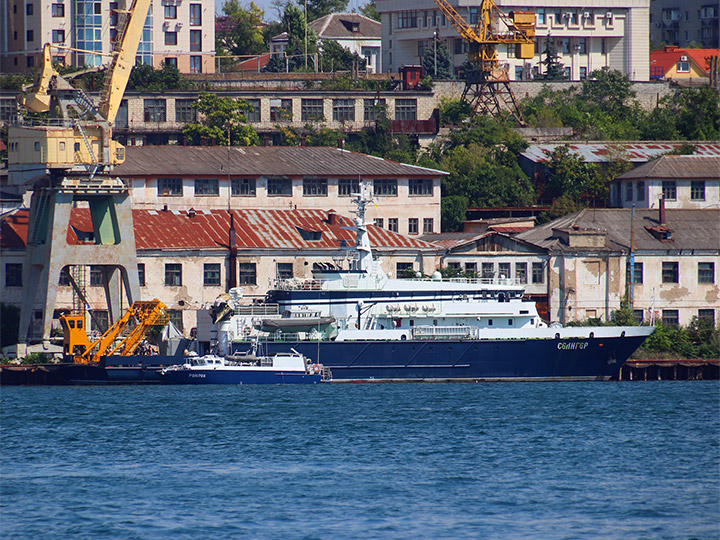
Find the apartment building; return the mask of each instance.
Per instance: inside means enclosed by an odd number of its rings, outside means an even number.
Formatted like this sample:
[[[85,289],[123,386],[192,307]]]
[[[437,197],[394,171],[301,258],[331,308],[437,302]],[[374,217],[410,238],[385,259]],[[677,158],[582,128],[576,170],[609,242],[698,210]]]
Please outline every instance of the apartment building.
[[[529,0],[497,0],[497,5],[505,13],[512,11],[534,11],[536,15],[536,35],[535,56],[531,61],[514,58],[515,45],[497,45],[500,64],[508,64],[510,80],[530,80],[542,75],[544,54],[549,39],[553,41],[565,68],[565,77],[570,80],[584,80],[592,71],[606,67],[627,74],[634,81],[647,81],[649,77],[649,0],[588,0],[581,2],[568,2],[536,3]],[[468,43],[458,33],[432,0],[377,0],[377,9],[382,18],[383,71],[393,72],[403,65],[420,63],[426,49],[431,47],[435,31],[445,41],[456,69],[467,59]],[[452,5],[464,19],[472,25],[476,25],[479,15],[479,3],[471,0],[450,0]]]
[[[711,0],[690,0],[681,2],[677,0],[653,0],[650,4],[650,40],[655,45],[674,45],[681,47],[698,46],[704,48],[720,48],[720,2]]]
[[[128,9],[132,0],[51,0],[46,2],[38,0],[6,0],[0,3],[0,63],[0,71],[6,73],[31,71],[40,64],[40,57],[44,44],[49,43],[78,50],[53,49],[53,61],[64,65],[82,67],[95,67],[107,64],[117,32],[120,15],[117,10]],[[210,0],[152,0],[137,53],[137,62],[159,68],[165,63],[175,65],[182,73],[214,73],[215,37],[214,2]]]

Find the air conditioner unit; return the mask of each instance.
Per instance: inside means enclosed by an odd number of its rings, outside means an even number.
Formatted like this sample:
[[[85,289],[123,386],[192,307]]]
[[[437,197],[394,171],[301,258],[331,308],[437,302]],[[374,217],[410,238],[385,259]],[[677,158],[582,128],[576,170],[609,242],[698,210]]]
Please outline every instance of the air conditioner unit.
[[[585,19],[589,19],[591,17],[591,13],[587,12],[584,12],[583,14],[583,18]]]
[[[563,15],[564,18],[569,19],[571,17],[571,13],[567,12],[566,11]]]
[[[608,19],[612,19],[613,15],[612,12],[607,12],[605,15],[606,18]]]
[[[163,30],[167,30],[169,28],[170,24],[170,23],[166,21],[167,22],[164,22],[162,26],[163,28]]]
[[[183,25],[183,23],[181,22],[177,22],[176,25],[177,28],[181,28]]]
[[[688,57],[686,55],[682,55],[684,56],[681,56],[680,60],[683,62],[687,62],[688,61]]]

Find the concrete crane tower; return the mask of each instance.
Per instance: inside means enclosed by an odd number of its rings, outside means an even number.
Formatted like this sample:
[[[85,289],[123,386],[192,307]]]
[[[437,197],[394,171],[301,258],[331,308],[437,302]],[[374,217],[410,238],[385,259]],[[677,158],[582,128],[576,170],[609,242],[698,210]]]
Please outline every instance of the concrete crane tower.
[[[133,66],[151,0],[128,0],[129,9],[115,9],[119,17],[117,37],[98,106],[84,91],[75,88],[53,68],[51,50],[54,46],[46,43],[43,52],[42,71],[36,83],[20,99],[21,105],[30,113],[9,128],[9,170],[15,183],[30,187],[32,191],[23,275],[24,294],[21,309],[18,346],[49,340],[59,281],[64,268],[83,311],[87,303],[84,292],[69,269],[93,265],[100,269],[111,323],[121,317],[121,291],[127,298],[127,306],[139,299],[139,284],[133,223],[128,188],[121,179],[110,176],[113,166],[125,160],[125,148],[112,139],[112,127]],[[92,235],[82,239],[79,245],[69,245],[67,241],[71,210],[76,205],[87,206],[92,220]]]

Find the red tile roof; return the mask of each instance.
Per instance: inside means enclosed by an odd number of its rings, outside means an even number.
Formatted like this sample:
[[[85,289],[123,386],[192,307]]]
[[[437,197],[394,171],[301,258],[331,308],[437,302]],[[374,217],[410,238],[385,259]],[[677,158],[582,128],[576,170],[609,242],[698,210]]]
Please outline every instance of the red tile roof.
[[[260,71],[267,66],[267,65],[271,56],[270,52],[260,55],[253,58],[246,59],[239,62],[230,68],[233,72],[255,72]]]
[[[344,228],[352,224],[351,218],[339,216],[333,224],[329,223],[327,210],[233,210],[238,248],[291,250],[310,249],[337,249],[343,240],[348,247],[354,245],[355,232]],[[227,210],[201,210],[192,215],[189,211],[133,210],[137,250],[175,249],[217,249],[227,247],[230,216]],[[19,209],[0,218],[0,249],[24,249],[28,227],[28,209]],[[370,243],[378,250],[391,249],[407,249],[436,250],[437,246],[421,240],[401,235],[369,224]],[[71,227],[68,233],[68,244],[77,244],[78,240],[72,228],[82,231],[92,231],[89,211],[82,209],[73,209],[71,215]],[[305,240],[299,230],[321,233],[319,240]]]
[[[679,61],[681,56],[687,56],[691,58],[697,66],[704,70],[707,76],[709,73],[709,64],[705,58],[713,56],[720,56],[720,49],[682,49],[672,46],[668,46],[663,49],[650,52],[650,65],[651,69],[655,69],[662,68],[662,73],[665,74]]]

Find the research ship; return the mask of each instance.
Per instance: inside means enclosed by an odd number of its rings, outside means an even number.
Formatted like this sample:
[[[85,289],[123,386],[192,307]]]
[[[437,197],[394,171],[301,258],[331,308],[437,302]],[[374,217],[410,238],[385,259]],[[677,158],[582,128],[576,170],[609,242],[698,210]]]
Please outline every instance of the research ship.
[[[365,208],[372,201],[363,184],[354,200],[356,241],[345,267],[334,263],[314,266],[311,279],[277,279],[262,302],[244,303],[241,290],[234,289],[215,302],[211,314],[218,330],[218,353],[228,355],[245,350],[255,340],[262,342],[268,354],[285,352],[291,348],[332,370],[333,381],[474,381],[497,380],[607,380],[617,374],[623,364],[652,332],[653,327],[564,327],[557,324],[548,325],[540,317],[534,303],[523,299],[524,286],[508,276],[489,278],[442,278],[439,272],[428,278],[390,279],[373,256],[365,220]]]

